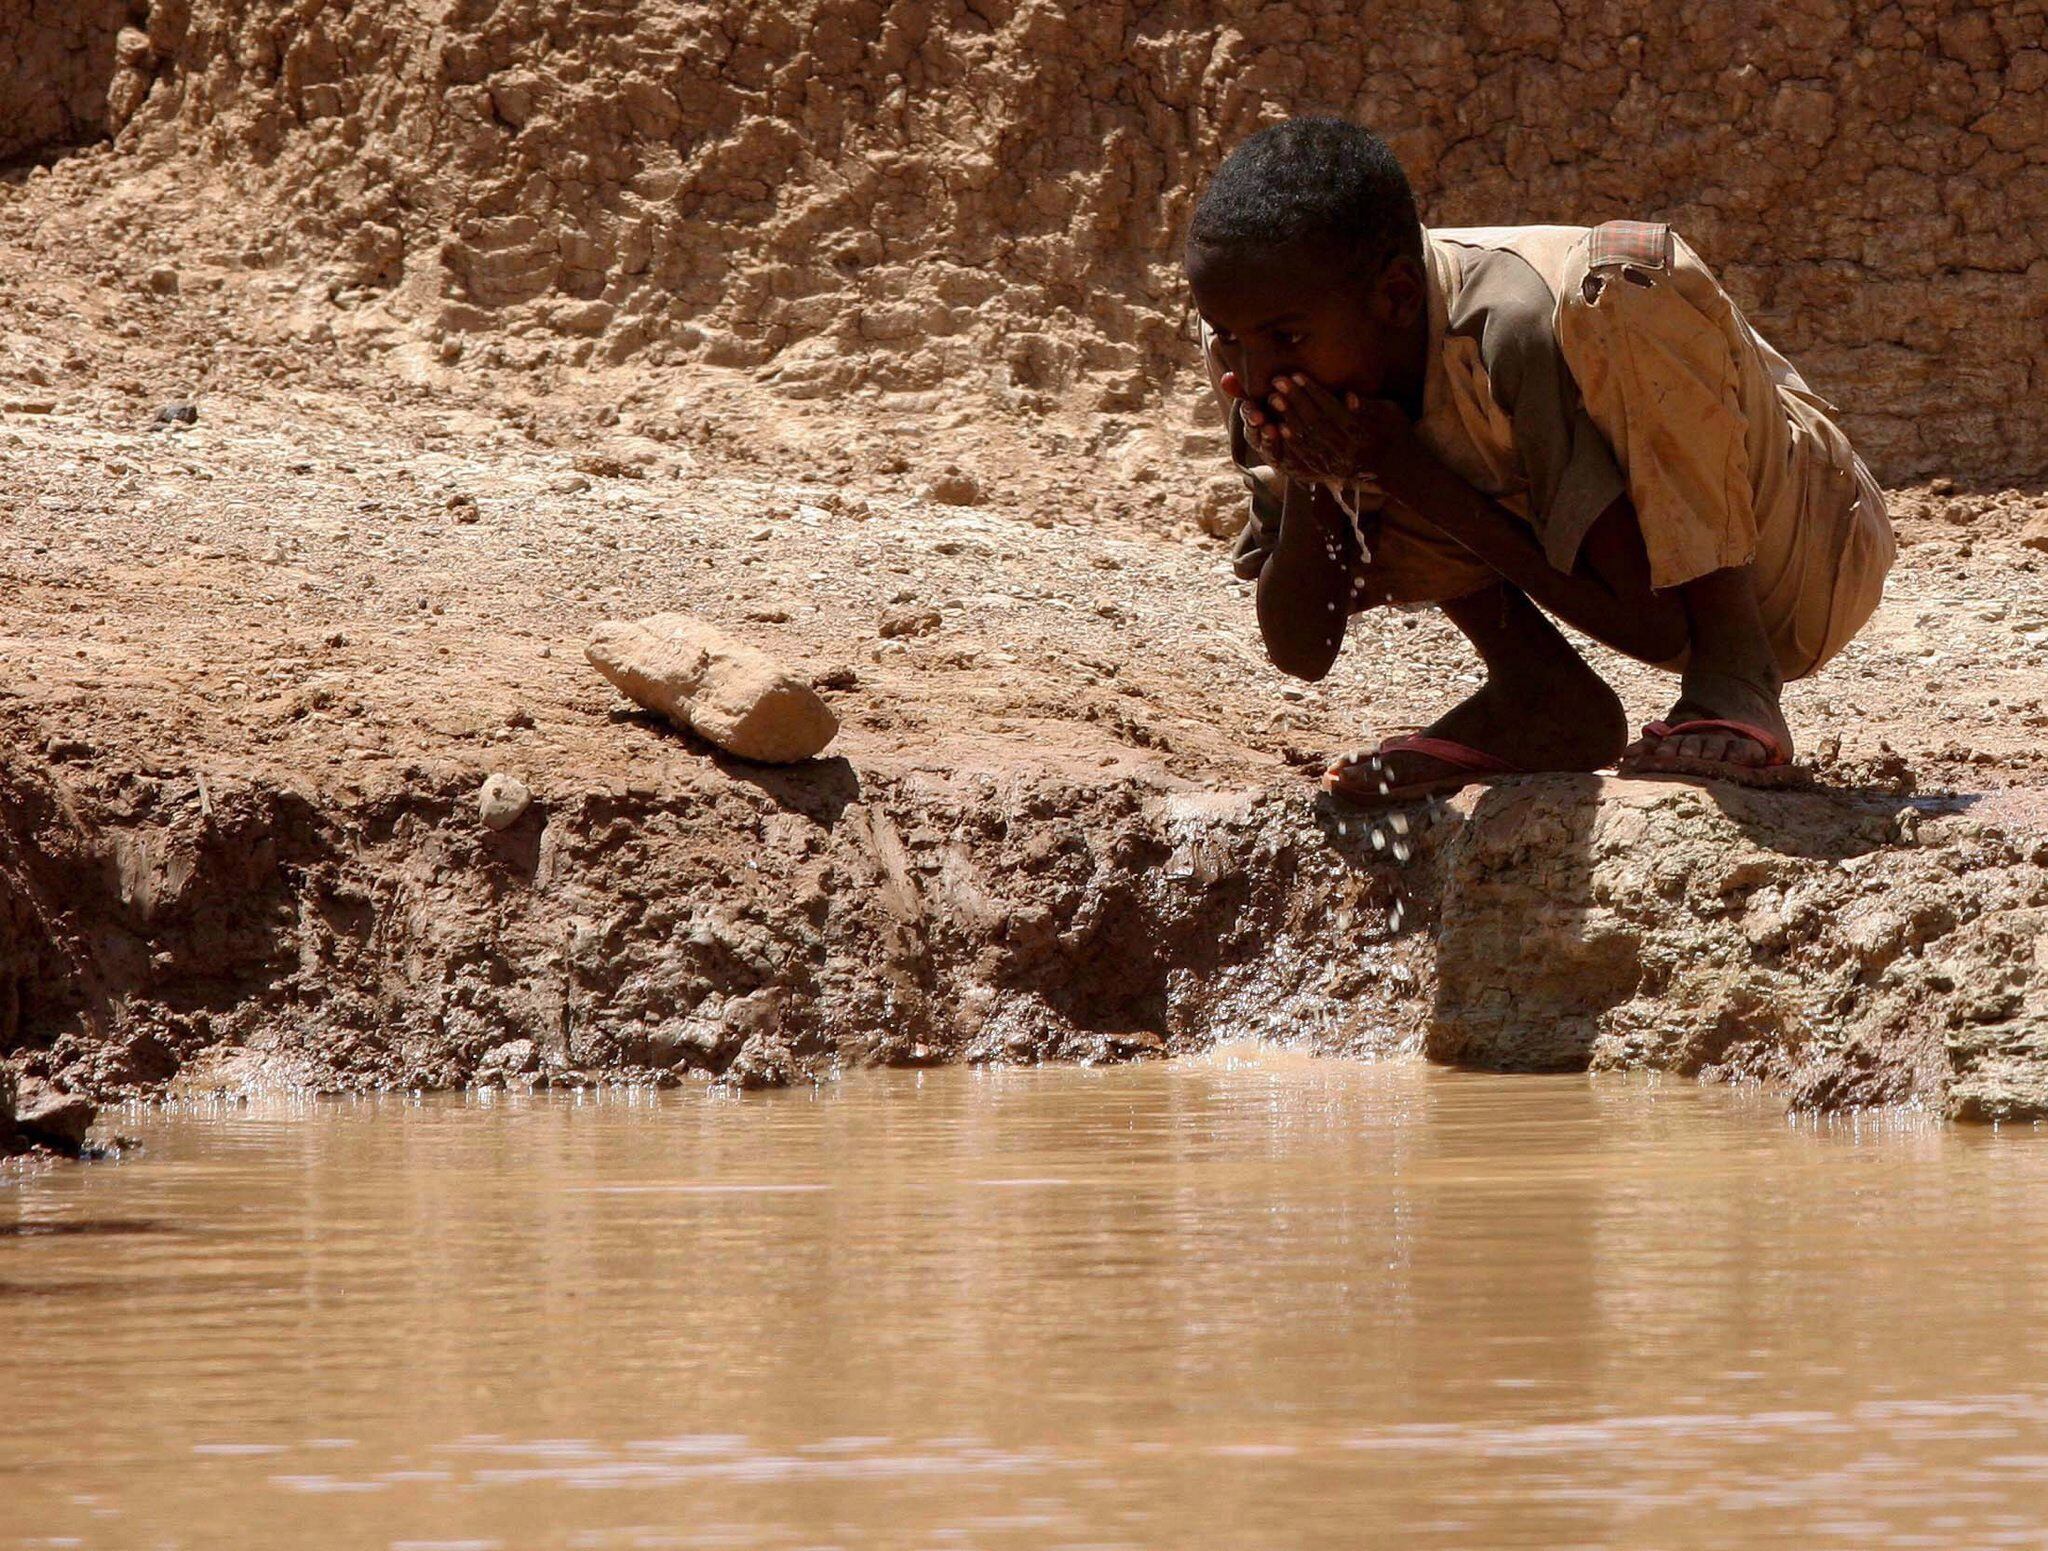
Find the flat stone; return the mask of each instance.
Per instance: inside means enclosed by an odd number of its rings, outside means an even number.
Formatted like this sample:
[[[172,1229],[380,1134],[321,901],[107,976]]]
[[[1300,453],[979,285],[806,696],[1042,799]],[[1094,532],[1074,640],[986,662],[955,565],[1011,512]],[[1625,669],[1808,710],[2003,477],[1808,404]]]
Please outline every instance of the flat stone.
[[[979,482],[972,474],[950,467],[941,471],[928,483],[923,492],[925,500],[940,504],[963,506],[979,505],[983,499],[983,491]]]
[[[494,773],[485,780],[479,792],[479,817],[485,826],[494,831],[501,831],[512,826],[524,815],[531,802],[530,789],[517,778],[501,773]]]
[[[1201,488],[1196,511],[1196,522],[1204,533],[1221,538],[1234,538],[1247,522],[1250,509],[1246,486],[1242,478],[1218,474],[1206,480]]]
[[[884,615],[878,626],[878,634],[885,638],[922,637],[937,631],[943,622],[939,609],[926,607],[897,610]]]
[[[649,1063],[667,1069],[679,1065],[709,1066],[728,1041],[719,1023],[696,1017],[668,1021],[648,1034]]]
[[[838,732],[838,719],[807,681],[764,652],[738,642],[703,621],[682,613],[663,613],[637,621],[602,624],[585,652],[590,663],[629,698],[734,755],[762,763],[796,763],[818,755]]]
[[[60,1090],[40,1079],[30,1078],[22,1081],[16,1096],[13,1122],[15,1129],[30,1141],[68,1152],[78,1151],[97,1113],[97,1106],[85,1097]]]
[[[503,1042],[487,1051],[478,1064],[478,1074],[524,1074],[534,1071],[539,1063],[538,1052],[533,1040],[521,1038]]]
[[[763,1033],[749,1037],[721,1076],[720,1081],[726,1086],[751,1090],[789,1087],[802,1069],[789,1046],[775,1035]]]

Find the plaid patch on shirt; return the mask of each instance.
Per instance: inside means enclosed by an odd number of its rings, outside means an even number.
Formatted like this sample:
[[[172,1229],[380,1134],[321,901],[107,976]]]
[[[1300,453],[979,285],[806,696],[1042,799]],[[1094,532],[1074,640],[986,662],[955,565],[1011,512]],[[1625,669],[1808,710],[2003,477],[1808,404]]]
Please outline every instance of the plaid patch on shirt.
[[[1615,220],[1594,227],[1589,240],[1588,265],[1593,268],[1616,264],[1625,264],[1656,270],[1668,269],[1672,254],[1671,228],[1668,224]]]

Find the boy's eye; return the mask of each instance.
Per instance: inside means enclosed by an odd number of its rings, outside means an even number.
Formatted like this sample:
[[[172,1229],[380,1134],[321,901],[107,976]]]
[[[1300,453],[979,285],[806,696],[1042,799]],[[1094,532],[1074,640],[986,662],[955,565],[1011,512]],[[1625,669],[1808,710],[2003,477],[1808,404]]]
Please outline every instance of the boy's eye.
[[[1284,348],[1292,348],[1300,344],[1304,336],[1297,332],[1285,330],[1275,331],[1274,337],[1275,342]]]

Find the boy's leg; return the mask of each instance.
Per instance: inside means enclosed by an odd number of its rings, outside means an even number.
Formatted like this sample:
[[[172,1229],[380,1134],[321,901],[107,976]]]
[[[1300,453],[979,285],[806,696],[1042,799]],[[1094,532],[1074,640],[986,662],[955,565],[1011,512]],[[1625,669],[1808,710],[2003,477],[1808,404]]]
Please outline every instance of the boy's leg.
[[[1692,771],[1721,766],[1757,768],[1788,763],[1793,747],[1790,730],[1780,708],[1783,678],[1762,614],[1750,567],[1714,572],[1681,588],[1688,618],[1689,644],[1680,697],[1658,732],[1647,732],[1625,752],[1620,765],[1627,772]],[[1770,744],[1735,730],[1744,726],[1768,736]]]
[[[1651,734],[1630,751],[1629,770],[1735,774],[1754,781],[1775,781],[1790,754],[1789,735],[1778,707],[1783,654],[1765,620],[1752,567],[1725,568],[1663,592],[1654,589],[1634,503],[1619,497],[1586,534],[1573,572],[1554,569],[1527,528],[1503,508],[1443,466],[1424,463],[1403,483],[1417,515],[1454,539],[1497,573],[1533,616],[1536,604],[1602,643],[1644,661],[1684,667],[1685,688],[1669,730]],[[1562,651],[1589,677],[1591,672],[1560,637],[1539,661],[1557,665]],[[1480,742],[1474,745],[1526,769],[1573,767],[1527,764]],[[1514,670],[1511,656],[1494,673],[1504,680]],[[1683,725],[1716,722],[1737,724],[1729,727]]]
[[[1627,721],[1619,699],[1527,596],[1498,581],[1441,605],[1447,616],[1472,643],[1488,673],[1482,687],[1429,726],[1425,733],[1479,750],[1521,771],[1592,771],[1612,763],[1627,742]],[[1459,768],[1422,752],[1395,750],[1373,760],[1340,762],[1331,768],[1331,785],[1343,794],[1373,801],[1382,779],[1397,788],[1458,776]]]
[[[1882,492],[1839,430],[1819,412],[1794,399],[1787,414],[1798,426],[1785,461],[1789,484],[1800,500],[1780,502],[1760,531],[1757,558],[1750,566],[1701,578],[1685,587],[1691,645],[1680,698],[1659,732],[1647,732],[1622,757],[1623,772],[1721,775],[1770,785],[1791,775],[1776,764],[1791,757],[1792,740],[1778,704],[1781,683],[1815,673],[1866,624],[1881,598],[1896,549]],[[1737,722],[1769,735],[1773,747],[1736,733],[1697,725],[1707,721]],[[1759,633],[1769,641],[1767,651],[1754,645]]]
[[[1623,770],[1723,776],[1757,785],[1788,779],[1791,739],[1778,703],[1781,683],[1810,674],[1843,646],[1874,610],[1893,548],[1880,494],[1846,438],[1795,371],[1741,320],[1740,311],[1691,248],[1673,237],[1663,260],[1642,268],[1596,262],[1593,242],[1564,272],[1558,323],[1560,344],[1588,414],[1624,466],[1651,577],[1684,608],[1684,651],[1671,655],[1685,682],[1673,710],[1624,755]]]

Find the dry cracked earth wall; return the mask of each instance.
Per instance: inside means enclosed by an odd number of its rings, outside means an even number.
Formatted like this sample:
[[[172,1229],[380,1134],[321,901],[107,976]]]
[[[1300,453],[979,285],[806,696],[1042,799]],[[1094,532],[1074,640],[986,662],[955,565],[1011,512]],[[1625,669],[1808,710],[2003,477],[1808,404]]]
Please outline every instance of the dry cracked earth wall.
[[[528,330],[571,360],[689,359],[753,370],[791,395],[943,389],[1030,412],[1055,403],[1129,411],[1196,387],[1175,252],[1193,192],[1225,149],[1261,123],[1303,110],[1343,111],[1391,136],[1439,224],[1644,217],[1673,220],[1846,417],[1880,474],[2027,479],[2048,464],[2048,14],[2038,0],[1906,0],[1890,4],[1750,0],[1649,8],[1605,0],[1088,4],[1001,0],[706,0],[154,0],[107,46],[108,4],[0,0],[70,48],[26,47],[70,72],[52,88],[19,70],[0,84],[14,141],[77,131],[77,79],[105,70],[104,128],[143,158],[192,158],[282,202],[294,256],[333,263],[335,284],[384,289],[451,353],[466,335]]]
[[[122,29],[147,19],[143,0],[0,0],[0,165],[32,153],[58,151],[104,137],[109,127],[109,101],[120,64],[118,52]]]

